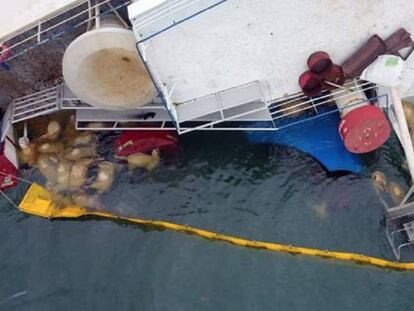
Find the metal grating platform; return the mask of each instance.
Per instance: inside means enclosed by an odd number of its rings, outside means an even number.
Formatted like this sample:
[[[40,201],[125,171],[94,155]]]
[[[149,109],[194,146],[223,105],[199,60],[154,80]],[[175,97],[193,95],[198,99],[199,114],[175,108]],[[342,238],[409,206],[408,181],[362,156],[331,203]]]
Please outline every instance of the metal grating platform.
[[[12,104],[13,109],[12,112],[12,123],[16,123],[39,116],[52,113],[59,110],[60,96],[60,87],[61,86],[57,85],[46,89],[26,96],[21,97],[13,101]]]

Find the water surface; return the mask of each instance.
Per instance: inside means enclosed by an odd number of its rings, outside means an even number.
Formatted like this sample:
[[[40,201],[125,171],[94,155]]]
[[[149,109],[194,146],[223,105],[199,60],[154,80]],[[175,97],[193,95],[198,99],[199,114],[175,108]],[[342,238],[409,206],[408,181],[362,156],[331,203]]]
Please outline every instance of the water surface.
[[[377,268],[243,248],[168,231],[150,230],[136,226],[95,219],[82,221],[51,221],[21,214],[3,200],[0,209],[0,310],[306,310],[410,310],[413,305],[414,273],[388,271]],[[365,176],[346,174],[329,174],[313,159],[295,150],[284,147],[249,145],[240,133],[198,133],[184,136],[182,152],[175,158],[165,162],[152,174],[136,171],[122,173],[113,192],[103,197],[107,208],[126,215],[166,220],[253,239],[279,242],[304,246],[356,252],[394,259],[385,237],[383,223],[383,208],[371,184],[369,173],[376,169],[386,172],[389,178],[402,184],[407,183],[407,173],[400,169],[400,149],[394,139],[369,159],[369,167]],[[18,191],[11,191],[10,195],[18,199],[25,188],[21,186]]]

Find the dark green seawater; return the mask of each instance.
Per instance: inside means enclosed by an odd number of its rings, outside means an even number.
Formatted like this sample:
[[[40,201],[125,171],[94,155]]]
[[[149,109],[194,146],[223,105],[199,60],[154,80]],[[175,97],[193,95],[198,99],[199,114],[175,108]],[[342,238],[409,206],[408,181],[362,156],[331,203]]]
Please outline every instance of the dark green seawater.
[[[197,237],[166,231],[157,231],[109,221],[92,219],[81,221],[51,221],[22,214],[2,199],[0,209],[0,310],[203,310],[414,310],[414,272],[398,272],[340,262],[242,248],[219,242],[207,241]],[[369,159],[369,169],[365,177],[348,174],[330,175],[313,159],[297,151],[284,147],[248,145],[242,134],[222,133],[201,133],[184,137],[182,153],[176,158],[165,162],[151,175],[136,171],[122,173],[113,192],[103,197],[107,208],[126,215],[168,220],[252,239],[281,242],[296,245],[356,252],[393,259],[383,228],[383,208],[371,184],[369,173],[377,169],[384,171],[390,179],[407,187],[407,173],[397,167],[401,161],[400,150],[394,139]],[[8,192],[16,200],[21,197],[24,187]]]

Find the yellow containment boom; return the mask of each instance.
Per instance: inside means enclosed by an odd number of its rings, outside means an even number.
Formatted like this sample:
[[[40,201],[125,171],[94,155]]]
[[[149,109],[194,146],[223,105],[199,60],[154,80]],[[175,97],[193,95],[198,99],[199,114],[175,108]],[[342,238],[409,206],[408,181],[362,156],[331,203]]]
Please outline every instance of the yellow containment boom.
[[[403,263],[390,261],[379,258],[367,256],[361,254],[341,252],[300,247],[276,243],[250,240],[238,237],[213,232],[188,226],[164,221],[118,216],[106,211],[91,211],[75,205],[68,205],[62,208],[58,208],[54,202],[52,194],[40,185],[33,183],[28,190],[18,208],[23,212],[34,215],[47,218],[77,218],[85,216],[93,216],[116,220],[121,220],[136,224],[162,229],[166,229],[184,233],[196,235],[205,239],[221,241],[244,247],[255,249],[261,249],[270,251],[283,252],[296,255],[303,255],[350,262],[363,265],[370,265],[386,269],[399,270],[414,270],[414,263]]]

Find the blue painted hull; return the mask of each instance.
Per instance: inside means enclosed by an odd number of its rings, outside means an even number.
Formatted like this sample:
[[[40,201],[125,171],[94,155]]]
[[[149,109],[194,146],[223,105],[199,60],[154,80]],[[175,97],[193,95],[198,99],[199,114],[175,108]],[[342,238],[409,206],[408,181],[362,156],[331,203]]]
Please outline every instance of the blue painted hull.
[[[329,171],[347,171],[359,174],[363,173],[364,169],[363,161],[361,156],[347,151],[338,132],[338,125],[340,121],[339,113],[336,111],[332,111],[312,119],[307,118],[303,123],[300,119],[290,126],[283,126],[279,131],[252,131],[246,132],[246,136],[251,143],[256,143],[278,144],[290,146],[302,151],[310,155],[318,161]]]

